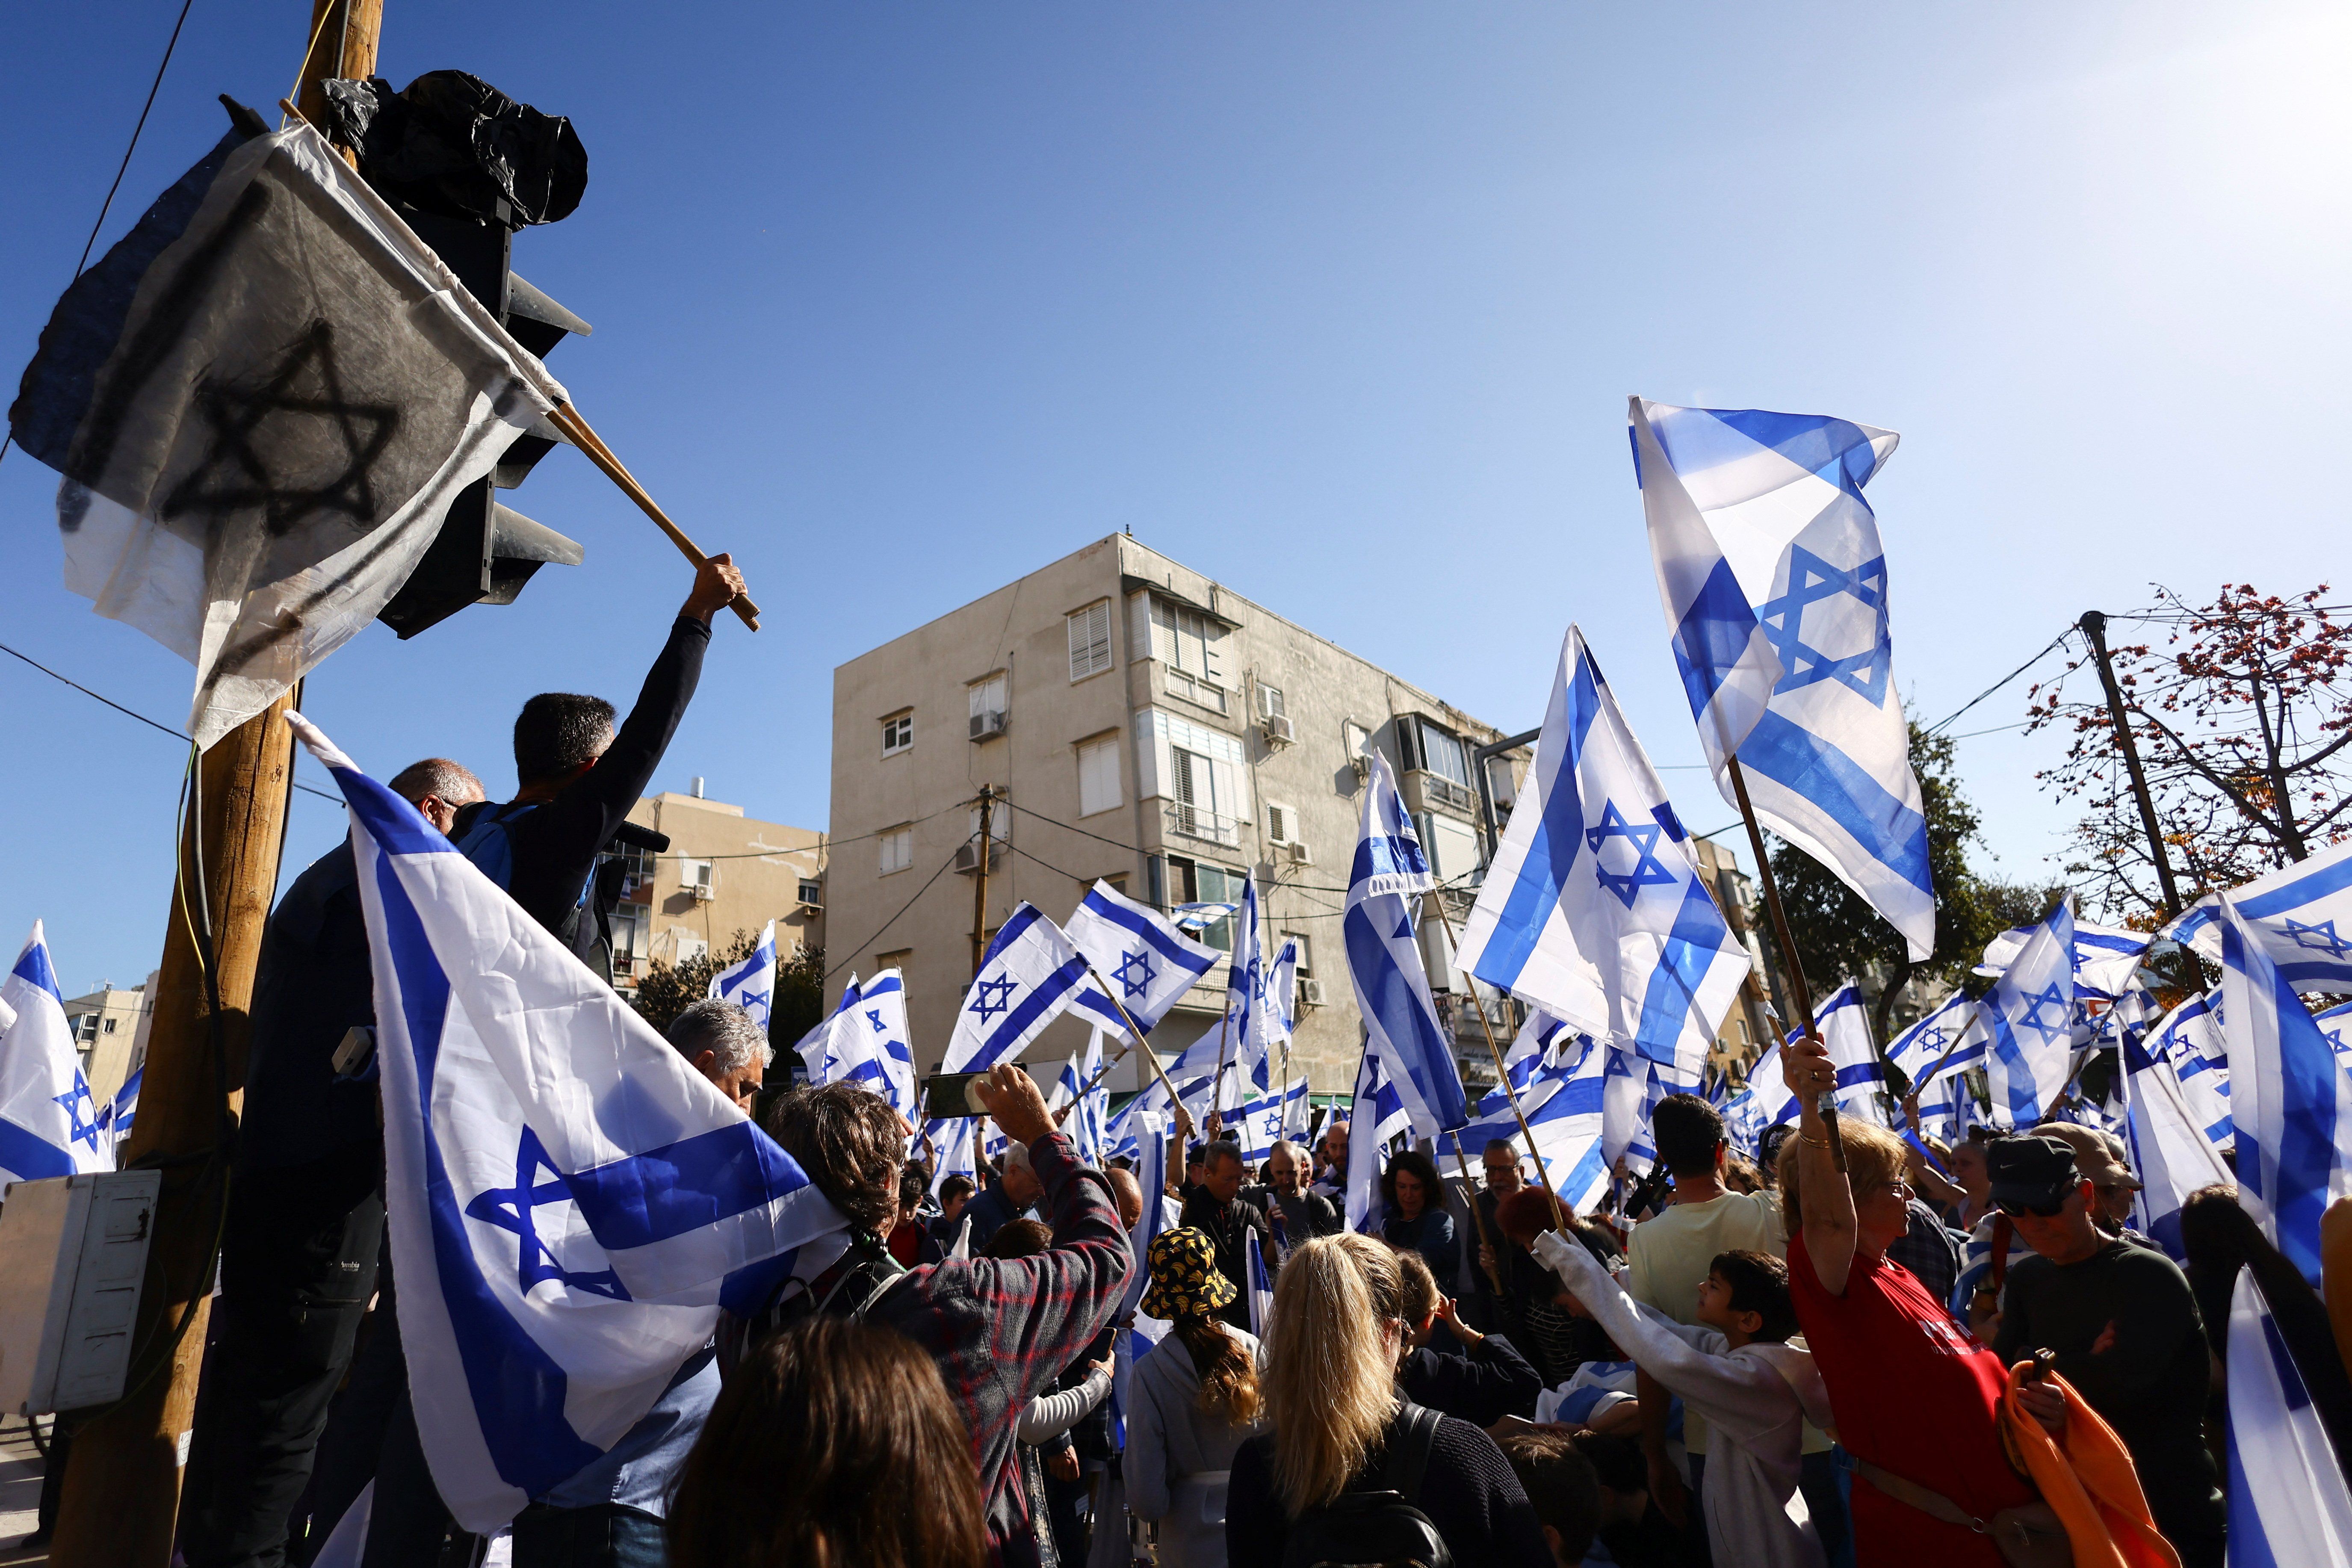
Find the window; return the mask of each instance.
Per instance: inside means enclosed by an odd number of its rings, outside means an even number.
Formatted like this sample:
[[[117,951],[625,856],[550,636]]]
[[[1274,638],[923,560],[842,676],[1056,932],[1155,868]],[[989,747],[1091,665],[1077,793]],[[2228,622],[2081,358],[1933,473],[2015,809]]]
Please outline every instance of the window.
[[[969,713],[971,719],[978,721],[985,714],[1003,715],[1007,712],[1007,680],[1004,672],[999,672],[968,685]],[[972,739],[982,739],[982,725],[975,723],[971,728]]]
[[[1343,741],[1348,757],[1351,760],[1369,757],[1370,749],[1370,731],[1363,725],[1350,719],[1343,723]]]
[[[648,954],[650,914],[645,906],[625,902],[616,906],[609,916],[614,968],[615,974],[634,974]]]
[[[625,847],[617,851],[608,851],[602,858],[604,861],[619,863],[623,868],[616,894],[624,900],[646,901],[649,899],[656,865],[656,858],[651,850],[635,847]]]
[[[1433,773],[1467,792],[1471,784],[1467,749],[1460,738],[1419,716],[1405,716],[1397,721],[1402,766],[1405,771],[1423,770]]]
[[[1297,956],[1297,973],[1301,976],[1307,976],[1313,973],[1310,939],[1307,934],[1285,931],[1281,933],[1280,942],[1296,943]],[[1276,953],[1278,957],[1279,947],[1277,943]]]
[[[82,1014],[73,1019],[75,1041],[79,1044],[86,1045],[95,1040],[100,1019],[98,1014]]]
[[[897,754],[911,748],[913,729],[911,710],[886,719],[882,721],[883,741],[882,752],[885,756]]]
[[[1244,881],[1243,873],[1171,855],[1166,861],[1171,903],[1213,902],[1239,902]],[[1199,931],[1199,939],[1219,952],[1232,952],[1234,918],[1229,915]]]
[[[879,860],[878,874],[887,875],[908,869],[911,864],[912,833],[910,826],[887,831],[878,836]]]
[[[1223,712],[1228,711],[1224,642],[1228,628],[1223,622],[1161,595],[1140,591],[1130,599],[1137,656],[1160,660],[1163,667],[1163,683],[1170,693]]]
[[[1268,840],[1274,845],[1284,845],[1296,842],[1297,835],[1297,813],[1294,807],[1268,801],[1265,806]]]
[[[682,886],[687,889],[696,891],[706,897],[715,894],[718,868],[714,861],[708,859],[686,859],[681,862],[680,875]]]
[[[1111,602],[1108,598],[1066,616],[1071,681],[1075,682],[1112,668],[1111,633]]]
[[[804,905],[821,906],[823,902],[823,886],[820,881],[801,879],[798,884],[798,900]]]
[[[1118,807],[1123,804],[1120,779],[1119,745],[1117,734],[1081,743],[1076,750],[1078,774],[1079,814],[1082,817]]]
[[[101,1027],[101,1032],[105,1034],[112,1034],[116,1032],[119,1019],[110,1016],[104,1018]]]
[[[1188,722],[1168,711],[1153,709],[1137,713],[1139,795],[1147,799],[1159,795],[1169,803],[1165,812],[1171,831],[1236,847],[1240,843],[1240,824],[1250,820],[1246,759],[1238,741],[1230,734]]]
[[[674,962],[680,966],[706,956],[709,948],[705,938],[691,935],[677,928],[671,928],[675,952]]]
[[[1257,688],[1260,716],[1266,718],[1286,717],[1284,695],[1279,688],[1261,683]]]

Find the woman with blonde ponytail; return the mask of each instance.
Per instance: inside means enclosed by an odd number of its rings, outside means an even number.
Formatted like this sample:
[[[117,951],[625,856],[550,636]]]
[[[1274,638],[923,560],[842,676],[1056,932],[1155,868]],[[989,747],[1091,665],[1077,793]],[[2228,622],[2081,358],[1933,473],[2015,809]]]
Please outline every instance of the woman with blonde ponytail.
[[[1416,1441],[1407,1432],[1426,1429],[1427,1415],[1401,1398],[1394,1377],[1409,1344],[1403,1276],[1394,1248],[1361,1234],[1345,1233],[1297,1246],[1281,1266],[1266,1341],[1267,1366],[1261,1384],[1269,1431],[1243,1444],[1234,1458],[1226,1511],[1226,1549],[1231,1568],[1283,1568],[1291,1531],[1302,1521],[1336,1519],[1332,1505],[1345,1494],[1394,1489],[1389,1447],[1426,1449],[1417,1485],[1404,1500],[1433,1523],[1456,1564],[1500,1568],[1549,1568],[1551,1557],[1536,1514],[1504,1456],[1484,1430],[1449,1416],[1435,1419],[1433,1435]]]

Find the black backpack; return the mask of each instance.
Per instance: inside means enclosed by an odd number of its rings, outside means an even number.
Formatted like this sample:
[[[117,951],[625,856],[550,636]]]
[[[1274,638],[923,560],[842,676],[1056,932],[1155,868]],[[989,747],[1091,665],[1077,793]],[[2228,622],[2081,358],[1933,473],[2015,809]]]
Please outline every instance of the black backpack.
[[[1425,1568],[1454,1568],[1454,1559],[1433,1521],[1416,1507],[1441,1417],[1438,1412],[1407,1402],[1392,1425],[1380,1473],[1384,1489],[1346,1492],[1322,1507],[1307,1511],[1290,1524],[1282,1560],[1283,1568],[1400,1568],[1408,1563]]]

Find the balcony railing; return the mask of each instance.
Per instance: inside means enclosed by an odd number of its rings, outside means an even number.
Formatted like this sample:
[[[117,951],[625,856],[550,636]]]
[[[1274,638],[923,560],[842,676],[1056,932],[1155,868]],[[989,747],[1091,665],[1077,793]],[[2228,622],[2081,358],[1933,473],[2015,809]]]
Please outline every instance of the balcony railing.
[[[1186,803],[1172,802],[1166,808],[1169,831],[1174,834],[1223,846],[1238,846],[1240,838],[1240,819],[1217,814]]]

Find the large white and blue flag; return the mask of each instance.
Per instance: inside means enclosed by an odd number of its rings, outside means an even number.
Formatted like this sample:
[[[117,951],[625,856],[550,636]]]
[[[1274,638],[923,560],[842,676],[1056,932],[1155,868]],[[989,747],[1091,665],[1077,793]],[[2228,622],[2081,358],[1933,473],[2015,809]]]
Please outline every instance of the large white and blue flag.
[[[1904,935],[1915,963],[1934,950],[1934,906],[1922,797],[1908,759],[1908,731],[1891,672],[1888,576],[1876,521],[1862,490],[1898,443],[1894,433],[1824,416],[1674,406],[1630,399],[1633,451],[1664,608],[1685,692],[1723,798],[1737,805],[1727,763],[1737,755],[1758,817],[1833,871]]]
[[[1301,1110],[1309,1097],[1309,1081],[1304,1075],[1295,1079],[1279,1093],[1262,1096],[1244,1106],[1234,1134],[1245,1161],[1254,1165],[1270,1156],[1274,1143],[1288,1135],[1286,1130],[1295,1115],[1304,1123]]]
[[[1528,1059],[1533,1068],[1524,1082],[1515,1085],[1519,1113],[1524,1114],[1542,1161],[1544,1178],[1571,1212],[1590,1209],[1609,1180],[1610,1166],[1603,1149],[1603,1094],[1607,1048],[1587,1037],[1567,1036],[1555,1049]],[[1460,1133],[1465,1149],[1481,1149],[1489,1141],[1501,1140],[1521,1152],[1526,1140],[1510,1099],[1499,1086],[1480,1100],[1477,1118]]]
[[[2190,947],[2213,963],[2224,962],[2220,902],[2225,897],[2251,935],[2263,946],[2284,982],[2299,992],[2352,993],[2352,841],[2314,851],[2309,857],[2221,895],[2208,894],[2158,934]]]
[[[1115,991],[1118,1005],[1111,1006],[1098,988],[1089,984],[1071,1005],[1118,1038],[1129,1037],[1119,1008],[1144,1032],[1155,1028],[1171,1007],[1223,956],[1218,950],[1184,933],[1176,921],[1097,880],[1088,891],[1064,929],[1067,940]]]
[[[2235,1568],[2352,1563],[2352,1494],[2313,1399],[2250,1267],[2236,1280],[2228,1328],[2227,1430],[2228,1561]]]
[[[2186,1259],[2180,1234],[2180,1211],[2189,1194],[2207,1185],[2233,1184],[2235,1179],[2215,1146],[2191,1113],[2170,1059],[2149,1053],[2149,1031],[2126,1027],[2118,1031],[2120,1078],[2126,1110],[2124,1131],[2131,1168],[2143,1184],[2134,1196],[2134,1227],[2158,1243],[2177,1261]]]
[[[1836,1070],[1835,1103],[1839,1111],[1883,1127],[1889,1125],[1883,1098],[1886,1073],[1872,1037],[1867,1007],[1857,986],[1849,982],[1816,1008],[1813,1027],[1828,1049],[1830,1061]]]
[[[2224,1029],[2229,1044],[2232,1118],[2236,1136],[2234,1167],[2242,1202],[2281,1251],[2316,1287],[2321,1283],[2319,1218],[2332,1200],[2352,1194],[2352,1084],[2260,929],[2239,915],[2232,897],[2222,899]]]
[[[1924,1091],[1937,1080],[1982,1064],[1990,1037],[1979,1021],[1978,1002],[1958,991],[1897,1037],[1886,1052],[1886,1061],[1902,1072],[1914,1089]]]
[[[818,1082],[854,1081],[882,1096],[896,1110],[911,1117],[915,1109],[916,1088],[902,972],[893,967],[863,983],[853,973],[830,1020]]]
[[[2077,920],[2074,923],[2073,960],[2078,997],[2114,999],[2124,995],[2151,942],[2151,934],[2125,928],[2103,926]],[[2012,928],[1990,942],[1974,973],[1987,976],[1999,975],[2014,960],[2038,926]]]
[[[1234,997],[1231,1019],[1234,1037],[1233,1071],[1243,1099],[1271,1092],[1273,1066],[1271,1048],[1275,1033],[1269,1026],[1265,999],[1267,957],[1254,870],[1245,874],[1229,972],[1229,988]]]
[[[1990,1037],[1986,1066],[1995,1122],[2023,1131],[2034,1124],[2058,1100],[2068,1080],[2075,1001],[2071,900],[2063,897],[2023,944],[1982,1000],[1982,1016]]]
[[[740,963],[714,975],[708,993],[710,998],[736,1002],[765,1033],[771,1018],[777,964],[774,921],[770,920],[752,952]]]
[[[1690,1073],[1701,1070],[1717,1027],[1752,967],[1750,953],[1727,927],[1704,879],[1658,776],[1627,723],[1577,626],[1568,630],[1533,763],[1465,926],[1457,963],[1478,978],[1535,1004],[1576,1029]]]
[[[362,773],[310,723],[289,715],[301,739],[344,791],[371,950],[383,1100],[392,1258],[402,1283],[400,1327],[419,1434],[438,1490],[461,1526],[484,1534],[598,1458],[646,1412],[682,1363],[709,1344],[721,1305],[753,1310],[799,1260],[845,1238],[845,1222],[790,1158],[608,986],[401,799]]]
[[[1381,1179],[1388,1142],[1412,1127],[1407,1104],[1381,1058],[1368,1047],[1360,1059],[1349,1119],[1349,1158],[1344,1184],[1344,1219],[1349,1230],[1380,1236],[1384,1217]]]
[[[113,1142],[103,1134],[100,1114],[81,1068],[42,923],[37,921],[26,946],[0,987],[0,1005],[14,1011],[15,1018],[0,1034],[0,1184],[114,1169]]]
[[[2340,1059],[2352,1056],[2352,1002],[2348,1002],[2317,1014],[2315,1020]]]
[[[1066,1062],[1048,1099],[1048,1109],[1060,1117],[1059,1127],[1070,1140],[1083,1164],[1100,1169],[1108,1158],[1104,1144],[1108,1114],[1108,1090],[1101,1082],[1103,1032],[1098,1028],[1090,1032],[1088,1046]]]
[[[2206,993],[2187,998],[2161,1020],[2147,1039],[2147,1052],[2170,1063],[2190,1116],[2217,1150],[2230,1150],[2235,1147],[2228,1054],[2222,1027],[2223,1000],[2221,986]]]
[[[1468,1104],[1447,1035],[1438,1017],[1414,930],[1412,903],[1435,885],[1425,857],[1399,795],[1387,759],[1376,751],[1370,754],[1360,832],[1346,897],[1343,929],[1354,993],[1368,1035],[1368,1049],[1380,1057],[1421,1136],[1433,1138],[1470,1120]]]
[[[1602,1153],[1607,1170],[1613,1174],[1622,1160],[1629,1173],[1645,1173],[1656,1161],[1653,1125],[1654,1109],[1668,1094],[1696,1091],[1702,1087],[1697,1074],[1683,1075],[1673,1065],[1651,1061],[1612,1046],[1605,1047],[1602,1072]]]
[[[1265,966],[1263,991],[1264,1006],[1255,1015],[1262,1037],[1261,1050],[1276,1064],[1277,1073],[1286,1069],[1291,1041],[1297,1025],[1297,984],[1299,952],[1297,939],[1290,937]]]
[[[954,1073],[986,1070],[1001,1061],[1013,1061],[1081,992],[1090,990],[1087,961],[1058,926],[1032,905],[1024,901],[998,931],[964,999],[940,1070]],[[1115,1016],[1108,1021],[1090,1012],[1090,1018],[1117,1028]]]

